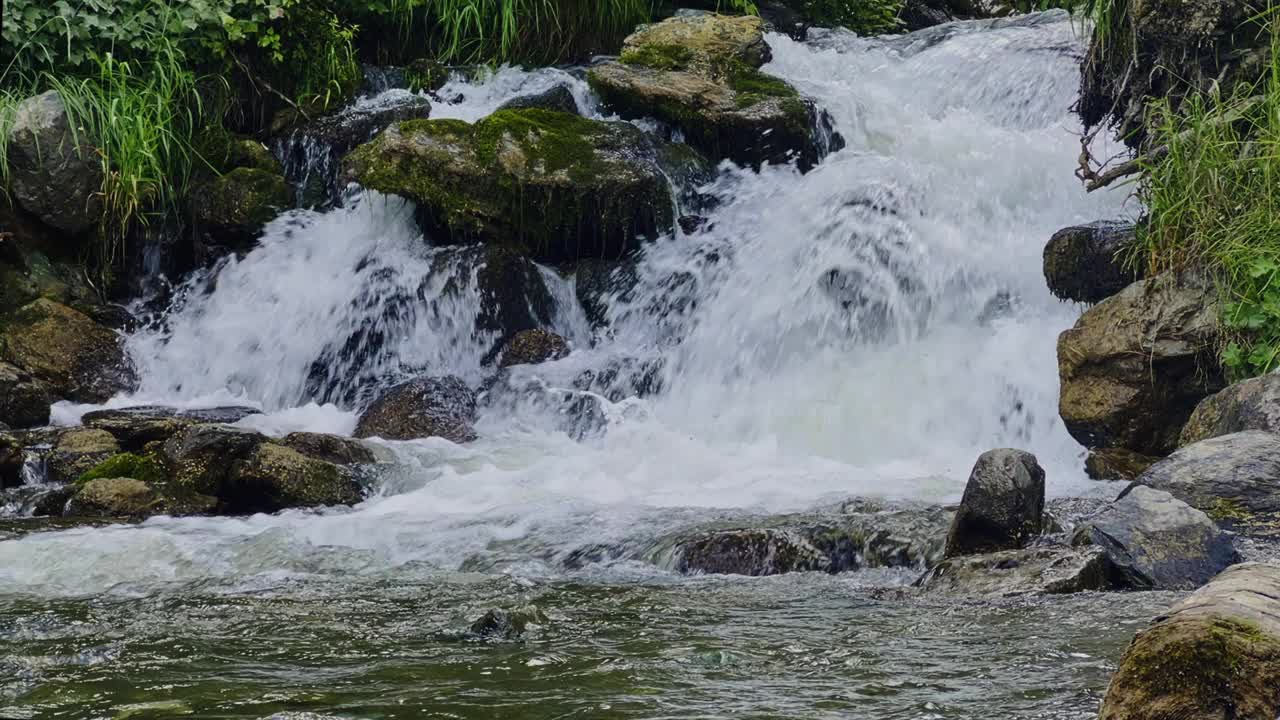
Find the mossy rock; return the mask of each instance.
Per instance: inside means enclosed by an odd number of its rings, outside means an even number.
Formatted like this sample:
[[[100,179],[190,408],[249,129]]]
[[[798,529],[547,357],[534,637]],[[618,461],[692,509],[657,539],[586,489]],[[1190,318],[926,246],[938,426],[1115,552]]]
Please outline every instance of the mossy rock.
[[[80,485],[67,506],[66,515],[80,517],[109,517],[138,518],[151,516],[163,512],[164,503],[161,497],[148,483],[129,477],[105,477],[87,481]]]
[[[769,49],[764,40],[762,22],[756,17],[734,17],[706,14],[676,17],[641,29],[626,39],[619,61],[595,66],[588,74],[588,81],[607,106],[627,118],[654,117],[681,131],[687,142],[717,160],[725,159],[757,168],[763,163],[797,162],[803,170],[813,166],[824,152],[840,143],[830,131],[829,120],[787,83],[758,70],[769,58]]]
[[[360,487],[351,475],[335,464],[305,456],[293,449],[271,442],[267,442],[260,445],[252,455],[233,469],[219,493],[220,506],[226,511],[238,514],[257,512],[276,512],[282,509],[355,504],[362,499]]]
[[[105,431],[79,428],[63,432],[47,455],[47,470],[49,479],[54,482],[65,483],[73,482],[98,465],[120,452],[120,448],[114,437]]]
[[[571,262],[582,257],[619,257],[638,248],[643,239],[669,230],[674,224],[674,210],[660,165],[660,149],[641,130],[625,123],[607,123],[542,109],[501,110],[472,125],[456,120],[418,120],[392,126],[372,142],[360,147],[345,160],[345,176],[373,190],[409,198],[419,205],[419,220],[433,243],[484,241],[517,249],[545,262]]]
[[[46,385],[55,396],[79,402],[103,402],[117,393],[131,388],[136,380],[117,333],[97,323],[82,313],[59,303],[41,298],[23,307],[5,321],[0,332],[0,352],[5,360]]]
[[[23,484],[23,469],[25,462],[24,448],[17,438],[7,433],[0,433],[0,489],[15,487]]]
[[[132,478],[154,486],[165,483],[167,475],[161,462],[153,454],[141,455],[127,452],[117,454],[103,461],[81,475],[76,482],[82,485],[98,479],[115,478]]]
[[[1228,569],[1202,588],[1167,611],[1156,625],[1138,634],[1122,658],[1103,701],[1099,720],[1165,720],[1169,718],[1275,718],[1280,712],[1280,607],[1280,567],[1248,562]]]
[[[50,419],[50,407],[54,399],[50,388],[44,383],[25,371],[8,363],[0,362],[0,421],[12,428],[28,428],[47,424]]]
[[[249,247],[261,232],[263,227],[291,204],[290,188],[280,172],[247,167],[238,167],[198,188],[193,196],[193,215],[205,248],[219,248],[227,250],[241,250]]]

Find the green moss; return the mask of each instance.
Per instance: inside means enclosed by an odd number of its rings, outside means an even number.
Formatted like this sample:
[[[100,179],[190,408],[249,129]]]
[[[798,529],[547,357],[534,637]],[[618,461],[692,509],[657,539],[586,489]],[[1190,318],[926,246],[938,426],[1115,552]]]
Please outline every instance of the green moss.
[[[646,67],[658,70],[671,71],[685,69],[693,58],[693,52],[688,48],[680,45],[662,44],[654,43],[624,50],[619,59],[623,64]]]
[[[898,27],[898,16],[904,4],[902,0],[784,0],[784,4],[798,11],[811,23],[826,27],[844,27],[861,35],[873,35],[891,32]]]
[[[1247,522],[1253,519],[1253,513],[1236,501],[1226,498],[1215,498],[1205,513],[1212,519],[1218,522]]]
[[[275,217],[281,209],[289,206],[290,195],[288,186],[281,174],[248,167],[239,167],[212,181],[197,197],[198,216],[202,222],[218,226],[252,229],[260,227]]]
[[[155,486],[163,483],[167,477],[163,467],[154,455],[139,455],[132,453],[119,453],[100,463],[80,476],[76,482],[82,484],[96,479],[129,478],[141,481],[149,485]]]

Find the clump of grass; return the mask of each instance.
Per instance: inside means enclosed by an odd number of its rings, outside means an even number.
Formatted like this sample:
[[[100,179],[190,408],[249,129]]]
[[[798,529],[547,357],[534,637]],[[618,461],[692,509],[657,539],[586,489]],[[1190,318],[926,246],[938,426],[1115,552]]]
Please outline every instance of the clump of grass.
[[[1223,364],[1233,377],[1241,378],[1273,371],[1280,363],[1280,105],[1280,40],[1273,39],[1270,69],[1256,84],[1238,87],[1229,98],[1201,95],[1188,96],[1175,111],[1166,101],[1149,109],[1154,128],[1150,146],[1167,148],[1148,164],[1138,192],[1151,215],[1138,250],[1153,273],[1196,266],[1210,271],[1217,280],[1224,298],[1223,323],[1229,336],[1223,350]]]

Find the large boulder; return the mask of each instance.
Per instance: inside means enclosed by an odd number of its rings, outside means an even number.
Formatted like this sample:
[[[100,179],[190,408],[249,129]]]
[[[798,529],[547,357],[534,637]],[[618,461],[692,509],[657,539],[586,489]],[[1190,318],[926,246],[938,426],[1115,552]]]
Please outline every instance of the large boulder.
[[[597,65],[588,72],[588,81],[607,107],[627,118],[654,117],[680,131],[686,141],[716,160],[727,159],[743,165],[757,167],[762,163],[796,162],[806,170],[837,142],[828,118],[788,83],[758,70],[770,57],[762,22],[757,16],[681,15],[640,29],[625,40],[619,61]]]
[[[1176,448],[1179,434],[1196,404],[1225,385],[1217,354],[1219,295],[1212,282],[1202,276],[1166,274],[1133,284],[1087,311],[1073,328],[1061,333],[1057,349],[1061,382],[1060,413],[1070,434],[1089,449],[1122,448],[1150,456],[1164,456]]]
[[[125,354],[118,334],[70,307],[41,298],[25,306],[7,320],[0,332],[0,353],[4,360],[21,369],[48,387],[51,394],[79,402],[103,402],[119,392],[130,389],[136,381],[132,367]]]
[[[251,248],[265,226],[282,211],[292,206],[292,198],[289,187],[281,173],[241,166],[215,178],[193,191],[193,218],[199,238],[196,261],[205,262],[227,252],[247,250]]]
[[[1136,483],[1168,492],[1220,522],[1258,531],[1280,516],[1280,435],[1255,430],[1242,432],[1201,441],[1182,448],[1150,468],[1137,479]]]
[[[178,507],[181,513],[213,511],[228,514],[245,514],[315,506],[355,504],[363,497],[359,485],[350,470],[334,463],[308,456],[255,432],[223,425],[191,425],[163,443],[163,457],[169,476],[163,489],[166,501]]]
[[[31,374],[9,363],[0,362],[0,421],[13,428],[29,428],[47,424],[50,419],[50,407],[54,399],[49,387]]]
[[[594,121],[565,113],[536,109],[498,111],[473,125],[457,120],[420,120],[393,125],[372,142],[358,148],[345,161],[346,177],[374,190],[408,198],[418,203],[420,224],[435,244],[476,241],[500,244],[527,252],[533,258],[548,262],[571,262],[583,257],[620,257],[638,248],[642,240],[671,230],[675,213],[663,167],[702,163],[686,148],[664,144],[628,123]]]
[[[1117,571],[1123,575],[1125,586],[1137,589],[1188,589],[1201,586],[1238,559],[1230,537],[1204,513],[1191,507],[1166,492],[1143,486],[1132,486],[1114,503],[1108,506],[1077,530],[1076,545],[1093,544],[1106,551]]]
[[[354,435],[359,438],[379,437],[390,440],[408,440],[432,437],[440,437],[456,443],[469,442],[477,438],[472,425],[476,418],[476,395],[459,377],[447,376],[436,378],[421,378],[393,387],[382,395],[360,416]]]
[[[983,454],[977,461],[971,473],[947,539],[946,558],[1021,548],[1041,534],[1045,500],[1045,474],[1034,455],[1015,449],[997,449]]]
[[[565,84],[558,84],[543,92],[515,97],[499,106],[498,110],[539,109],[575,114],[580,114],[580,110],[572,90]]]
[[[1043,267],[1044,275],[1050,291],[1057,297],[1078,302],[1093,303],[1099,302],[1119,292],[1141,278],[1141,273],[1134,270],[1125,252],[1135,243],[1135,227],[1130,224],[1101,221],[1085,225],[1067,227],[1054,234],[1044,248]]]
[[[948,558],[921,577],[916,583],[924,592],[946,596],[1005,597],[1032,595],[1067,594],[1091,590],[1111,590],[1121,585],[1107,553],[1096,547],[1071,548],[1053,545],[1046,545],[992,553]]]
[[[1179,440],[1180,445],[1186,445],[1211,438],[1248,430],[1260,430],[1280,434],[1280,374],[1270,374],[1246,380],[1230,386],[1220,392],[1205,399],[1197,406],[1183,428]]]
[[[1154,625],[1138,633],[1122,657],[1103,700],[1099,720],[1172,720],[1184,718],[1223,719],[1230,718],[1266,720],[1280,716],[1280,566],[1248,562],[1232,567],[1158,617]]]
[[[7,157],[9,182],[14,197],[21,206],[51,227],[72,235],[87,232],[100,221],[103,210],[102,200],[103,174],[102,162],[98,151],[88,144],[84,128],[74,127],[60,93],[51,90],[41,95],[29,98],[18,105],[8,131]]]

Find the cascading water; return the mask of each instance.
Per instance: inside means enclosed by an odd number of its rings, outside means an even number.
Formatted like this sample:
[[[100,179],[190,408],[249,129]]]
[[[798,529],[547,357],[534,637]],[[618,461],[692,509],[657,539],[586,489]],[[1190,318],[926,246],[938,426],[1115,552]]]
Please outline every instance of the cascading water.
[[[804,175],[791,167],[767,167],[758,173],[726,167],[703,193],[716,199],[699,229],[652,241],[606,305],[607,328],[593,331],[575,297],[576,279],[542,267],[527,311],[571,340],[575,352],[557,362],[513,368],[511,384],[592,399],[605,427],[597,433],[567,432],[557,416],[565,406],[516,397],[489,403],[477,426],[481,440],[462,447],[438,439],[391,444],[400,461],[377,495],[354,509],[229,519],[154,519],[141,526],[77,530],[0,543],[0,584],[55,596],[138,591],[174,583],[245,589],[303,578],[375,582],[465,571],[544,579],[566,573],[564,559],[583,546],[649,542],[675,527],[750,511],[795,511],[854,494],[936,502],[955,500],[976,455],[997,445],[1027,448],[1047,467],[1051,494],[1085,494],[1081,452],[1057,420],[1055,338],[1080,312],[1051,298],[1040,274],[1041,249],[1052,231],[1068,224],[1124,215],[1122,193],[1085,194],[1072,175],[1079,142],[1069,110],[1077,86],[1078,30],[1064,14],[1051,13],[1013,21],[956,24],[897,39],[863,39],[835,30],[804,44],[771,34],[774,60],[763,69],[790,81],[830,113],[847,146]],[[371,391],[414,374],[453,374],[480,385],[500,333],[484,323],[479,275],[487,260],[466,249],[433,247],[413,223],[413,208],[401,200],[356,191],[340,209],[286,213],[268,227],[256,249],[189,280],[166,318],[129,339],[143,383],[132,403],[254,403],[268,412],[245,421],[272,433],[303,429],[349,432]],[[441,90],[431,116],[477,120],[511,97],[568,83],[585,114],[602,116],[585,83],[568,72],[503,70],[479,82],[456,79]],[[655,570],[624,563],[582,570],[586,577],[654,579]]]

